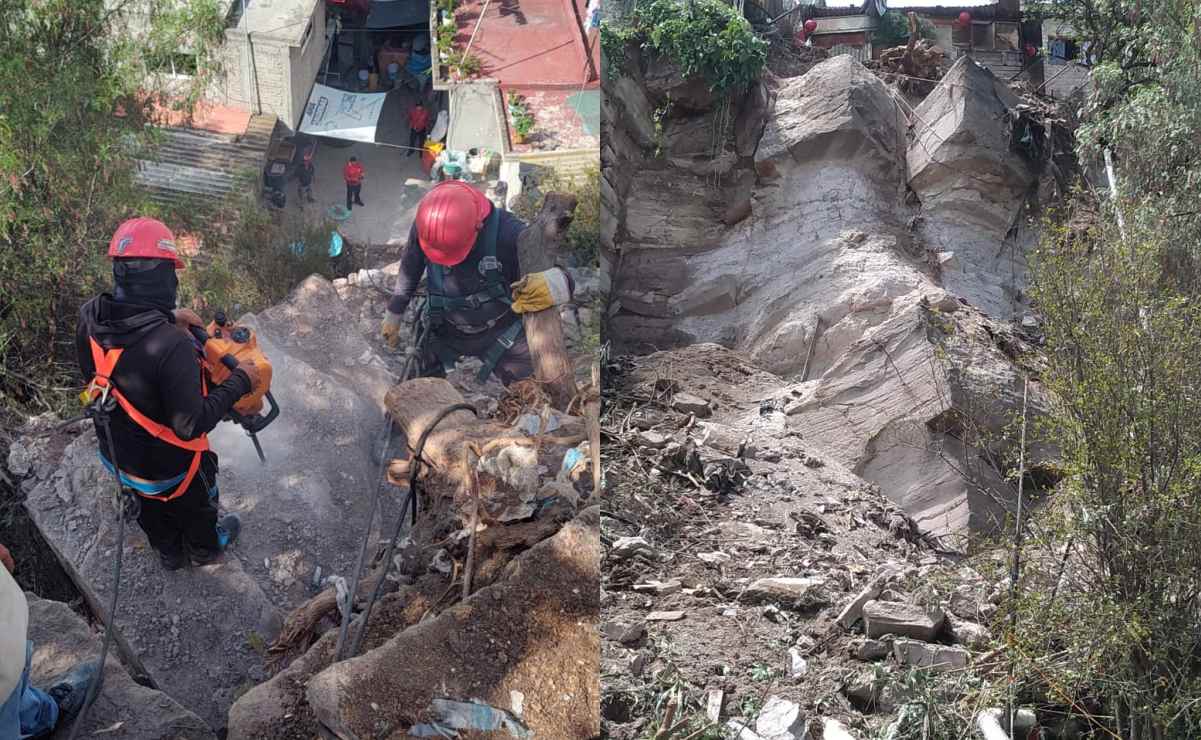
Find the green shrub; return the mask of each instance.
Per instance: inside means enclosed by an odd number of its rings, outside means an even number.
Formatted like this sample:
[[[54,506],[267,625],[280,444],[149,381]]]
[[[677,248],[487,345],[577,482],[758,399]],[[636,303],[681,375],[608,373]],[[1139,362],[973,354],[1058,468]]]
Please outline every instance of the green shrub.
[[[601,23],[602,50],[610,73],[620,68],[628,44],[635,43],[666,58],[679,67],[685,77],[699,76],[707,81],[714,92],[720,94],[744,88],[757,79],[766,64],[768,43],[754,32],[749,22],[732,7],[718,0],[691,0],[683,4],[676,0],[650,0],[639,3],[627,20]]]

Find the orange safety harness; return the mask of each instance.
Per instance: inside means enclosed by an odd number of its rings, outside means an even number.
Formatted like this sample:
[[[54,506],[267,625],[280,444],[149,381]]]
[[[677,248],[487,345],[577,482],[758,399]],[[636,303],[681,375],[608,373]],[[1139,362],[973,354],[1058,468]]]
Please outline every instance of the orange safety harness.
[[[92,356],[95,367],[95,376],[83,394],[90,402],[99,398],[103,400],[112,395],[131,420],[155,438],[194,453],[191,462],[183,479],[170,495],[148,494],[137,490],[138,495],[160,501],[169,501],[182,495],[191,484],[200,466],[202,453],[209,450],[207,435],[203,435],[193,440],[183,441],[167,426],[154,421],[135,408],[121,392],[111,382],[111,377],[123,352],[122,348],[104,350],[94,338],[89,337]],[[202,375],[202,393],[207,396],[207,388]]]

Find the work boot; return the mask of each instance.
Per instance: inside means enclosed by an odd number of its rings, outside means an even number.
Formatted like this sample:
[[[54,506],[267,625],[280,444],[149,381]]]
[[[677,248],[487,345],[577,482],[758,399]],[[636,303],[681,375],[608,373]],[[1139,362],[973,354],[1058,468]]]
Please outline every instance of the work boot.
[[[73,718],[83,707],[89,689],[98,676],[98,662],[94,661],[78,665],[66,674],[55,681],[46,692],[57,703],[59,710],[58,726],[63,726],[66,720]]]
[[[193,565],[202,566],[214,563],[220,560],[225,550],[236,541],[240,532],[240,517],[236,514],[232,513],[221,517],[216,526],[218,538],[218,549],[198,548],[189,547],[189,556]]]
[[[236,541],[240,532],[241,525],[239,516],[235,513],[231,513],[226,515],[219,520],[217,526],[219,543],[222,551],[226,549]]]
[[[183,552],[172,554],[158,552],[160,562],[165,569],[169,571],[175,571],[184,567],[187,563],[187,557]]]

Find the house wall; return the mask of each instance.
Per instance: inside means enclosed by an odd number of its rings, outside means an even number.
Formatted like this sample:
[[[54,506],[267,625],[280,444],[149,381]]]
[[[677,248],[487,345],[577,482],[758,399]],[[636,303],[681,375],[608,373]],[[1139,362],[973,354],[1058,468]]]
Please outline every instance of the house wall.
[[[1052,41],[1058,38],[1066,38],[1073,39],[1078,37],[1074,28],[1069,24],[1060,20],[1046,19],[1042,24],[1044,60],[1045,92],[1052,97],[1059,100],[1066,99],[1088,84],[1090,79],[1090,69],[1074,62],[1051,58],[1049,52]]]
[[[1078,90],[1088,85],[1090,81],[1090,72],[1088,68],[1072,62],[1066,62],[1047,59],[1044,63],[1044,73],[1046,81],[1044,91],[1050,96],[1058,100],[1064,100],[1070,97]]]
[[[318,6],[318,11],[312,20],[312,27],[306,38],[301,41],[302,45],[290,48],[291,60],[291,68],[289,79],[292,107],[292,118],[284,121],[294,130],[299,124],[313,86],[320,71],[327,43],[325,15],[323,6]]]
[[[877,26],[878,22],[876,18],[862,15],[835,17],[817,18],[818,27],[815,36],[830,34],[857,32],[874,30]]]
[[[919,13],[919,18],[924,20],[932,26],[935,34],[935,40],[936,44],[949,54],[953,46],[953,21],[947,18],[926,16]]]
[[[207,97],[213,102],[258,113],[275,114],[288,129],[295,130],[303,115],[304,108],[323,59],[325,48],[325,9],[319,3],[311,20],[311,29],[304,38],[292,43],[235,29],[227,29],[225,43],[220,56],[222,69],[211,86]]]
[[[861,47],[867,45],[867,34],[862,31],[857,32],[831,33],[815,33],[812,37],[813,45],[821,48],[830,49],[837,46]]]

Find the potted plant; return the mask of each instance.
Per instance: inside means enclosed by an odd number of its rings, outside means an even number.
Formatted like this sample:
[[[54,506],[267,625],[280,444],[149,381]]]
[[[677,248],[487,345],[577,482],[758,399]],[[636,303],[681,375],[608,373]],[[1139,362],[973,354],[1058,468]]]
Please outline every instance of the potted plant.
[[[533,128],[534,122],[533,117],[528,110],[524,110],[515,116],[513,128],[514,132],[515,143],[520,144],[524,144]]]
[[[438,29],[436,41],[440,61],[444,63],[450,62],[452,57],[454,39],[456,35],[456,28],[444,26]]]

